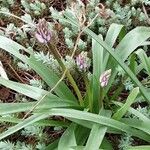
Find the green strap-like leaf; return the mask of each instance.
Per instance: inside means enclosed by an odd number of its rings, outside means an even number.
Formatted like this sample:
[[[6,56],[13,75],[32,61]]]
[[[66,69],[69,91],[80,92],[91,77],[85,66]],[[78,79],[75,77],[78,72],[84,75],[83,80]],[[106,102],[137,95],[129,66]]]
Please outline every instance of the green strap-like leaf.
[[[150,36],[150,28],[148,27],[138,27],[134,29],[127,34],[122,40],[116,48],[116,51],[118,55],[121,59],[121,60],[125,61],[129,56],[135,49],[143,44]]]
[[[137,110],[131,107],[128,109],[128,113],[129,112],[134,115],[138,117],[138,118],[144,122],[146,122],[150,124],[150,119],[148,118],[143,114]],[[122,107],[124,104],[119,102],[113,101],[114,104]]]
[[[150,145],[145,145],[141,146],[135,146],[127,148],[127,150],[150,150]]]
[[[85,148],[85,150],[90,150],[94,148],[95,150],[99,149],[100,146],[107,130],[107,127],[101,125],[95,124],[94,124],[91,130],[91,132],[87,141]],[[110,117],[111,117],[111,112],[105,111],[106,110],[101,110],[100,113],[101,116],[104,112],[105,116]]]
[[[37,87],[31,86],[29,85],[16,82],[4,79],[5,78],[0,77],[0,84],[4,86],[17,92],[29,97],[36,100],[40,100],[43,96],[47,94],[47,97],[54,99],[54,98],[58,98],[58,97],[50,93],[47,92],[49,91],[46,91]]]
[[[141,92],[148,102],[150,102],[150,96],[146,90],[134,74],[129,68],[118,56],[118,55],[115,54],[114,50],[107,45],[104,41],[101,41],[95,33],[88,29],[86,29],[86,33],[91,36],[105,48],[116,61],[124,70],[135,83],[140,89]]]
[[[141,63],[142,63],[144,67],[147,72],[147,73],[150,77],[150,58],[148,57],[143,49],[138,49],[140,50],[136,51],[136,53],[139,57],[141,61]]]
[[[26,119],[20,123],[14,126],[9,128],[9,129],[4,132],[0,134],[0,140],[1,140],[6,137],[14,133],[23,128],[36,122],[43,119],[48,117],[48,115],[46,114],[37,114],[33,115],[30,117]]]
[[[54,71],[49,68],[40,61],[38,61],[33,57],[31,57],[28,61],[29,66],[38,73],[43,80],[52,88],[54,87],[57,82],[58,82],[60,78],[54,73]],[[62,82],[55,88],[54,92],[55,90],[55,92],[59,97],[74,101],[76,101],[76,98],[75,97],[68,87]]]
[[[105,41],[109,46],[113,47],[113,46],[115,43],[121,31],[124,26],[124,25],[117,24],[113,23],[114,24],[111,24],[106,35]]]
[[[57,150],[58,145],[59,141],[59,139],[56,140],[47,146],[44,150]]]
[[[26,55],[22,55],[19,51],[20,50],[24,50],[29,53],[29,52],[26,48],[12,40],[6,37],[0,35],[0,48],[3,49],[13,55],[19,59],[24,62],[28,61],[27,60],[25,56]]]
[[[63,98],[62,99],[52,94],[47,91],[44,90],[37,87],[31,86],[26,84],[18,83],[13,81],[7,80],[1,77],[0,78],[0,84],[15,91],[31,98],[37,100],[41,100],[43,97],[44,96],[46,97],[43,99],[47,99],[50,102],[51,99],[56,100],[54,99],[59,100],[67,100]],[[74,103],[76,105],[78,105],[76,101],[72,101],[71,103],[73,104]],[[69,101],[71,100],[66,99]]]
[[[91,88],[93,98],[90,99],[90,97],[89,97],[89,101],[93,101],[88,103],[91,104],[92,104],[92,110],[94,113],[98,113],[99,111],[99,107],[102,106],[102,101],[101,104],[99,104],[100,100],[100,85],[99,80],[100,76],[103,71],[103,48],[98,42],[93,39],[92,40],[92,46],[93,62],[93,76],[91,81],[92,83],[92,90]],[[102,37],[103,36],[99,35],[99,38],[102,39]]]
[[[93,39],[92,40],[92,47],[93,61],[93,74],[97,79],[98,80],[100,76],[101,72],[102,74],[103,68],[103,57],[104,59],[103,52],[103,48],[98,42]],[[103,39],[101,35],[98,36],[102,41]]]
[[[70,147],[75,146],[77,146],[76,142],[75,133],[76,124],[72,123],[66,130],[61,137],[59,141],[58,148],[58,150],[70,150]]]
[[[11,113],[25,112],[30,111],[36,104],[36,102],[29,102],[27,103],[0,103],[0,115],[13,114]],[[71,102],[67,100],[56,99],[52,99],[46,98],[35,108],[35,111],[39,111],[37,112],[44,110],[52,108],[66,108],[64,107],[70,108],[68,107],[72,108],[75,107],[77,108],[78,106]]]
[[[71,124],[70,123],[61,121],[51,120],[43,120],[39,121],[33,124],[33,125],[45,127],[49,126],[53,127],[52,126],[58,127],[62,126],[63,127],[67,127]],[[5,122],[12,123],[16,124],[21,122],[24,120],[13,117],[0,117],[0,122],[4,123]]]
[[[59,78],[53,71],[49,69],[41,62],[36,61],[36,59],[32,57],[29,60],[27,56],[20,54],[19,50],[23,50],[32,55],[34,55],[24,47],[16,42],[6,37],[2,36],[0,36],[0,48],[1,48],[13,55],[25,63],[27,63],[34,71],[34,68],[36,72],[40,74],[43,79],[44,80],[45,80],[47,84],[51,87],[52,87],[58,82]],[[75,96],[72,93],[68,87],[67,87],[62,81],[56,89],[54,89],[54,90],[58,96],[62,97],[66,99],[73,100],[71,101],[76,100]]]
[[[77,145],[85,145],[85,143],[89,135],[90,131],[89,129],[85,127],[78,124],[77,123],[76,131],[75,129],[75,134]]]
[[[85,120],[90,121],[94,123],[99,123],[97,124],[103,125],[109,127],[115,128],[121,131],[126,132],[132,135],[149,142],[150,136],[150,135],[147,134],[139,130],[137,130],[131,127],[126,124],[109,118],[86,112],[70,109],[64,109],[58,108],[60,109],[54,109],[48,110],[50,111],[45,110],[45,115],[42,111],[42,114],[37,114],[30,117],[26,119],[22,122],[10,128],[6,131],[0,134],[0,140],[1,140],[6,137],[25,127],[34,123],[38,121],[46,118],[50,116],[58,115],[59,116],[63,116],[68,118],[72,118],[81,120]]]
[[[145,133],[139,131],[141,130],[137,130],[133,128],[132,128],[126,124],[123,123],[115,120],[114,119],[110,119],[106,117],[102,116],[101,116],[87,112],[80,111],[71,109],[51,109],[49,112],[50,115],[59,115],[69,118],[77,119],[81,120],[85,120],[100,124],[106,126],[114,128],[127,133],[132,134],[132,135],[140,138],[146,141],[149,141],[150,137],[150,135],[149,135]]]
[[[84,150],[85,148],[85,146],[74,146],[73,148],[72,146],[70,150]],[[96,150],[107,150],[105,149],[93,149]]]
[[[141,130],[150,135],[150,128],[148,123],[146,122],[140,121],[142,120],[134,119],[124,118],[120,120],[122,121],[120,122],[123,122],[129,125],[130,126],[135,128]]]
[[[124,70],[138,87],[140,87],[140,90],[142,94],[149,103],[150,101],[150,94],[148,94],[148,93],[140,82],[134,74],[124,62],[125,58],[126,58],[130,51],[127,53],[126,54],[124,58],[122,59],[115,53],[113,48],[112,48],[105,42],[100,39],[99,38],[94,32],[87,28],[87,29],[84,30],[85,34],[86,33],[99,43],[103,48],[107,50],[107,51],[115,60]],[[150,36],[150,28],[148,28],[144,27],[145,31],[144,31],[140,27],[140,31],[142,31],[146,34],[147,35],[142,36],[143,38],[143,39],[139,41],[143,41],[142,40],[144,41],[139,43],[141,44],[144,43],[146,39],[148,39]],[[78,24],[72,19],[74,18],[70,18],[66,15],[68,14],[64,14],[68,21],[69,20],[70,20],[70,24],[71,24],[78,27]],[[139,46],[139,44],[135,45],[138,46]],[[117,49],[120,49],[120,45],[119,48]],[[132,47],[135,48],[135,47],[136,46]],[[134,50],[133,48],[132,51]],[[130,40],[129,38],[128,40]],[[128,44],[128,41],[127,42]]]
[[[121,31],[124,26],[122,25],[116,24],[112,23],[114,24],[111,24],[106,35],[105,41],[110,47],[114,47],[113,46],[115,43],[119,35],[120,33],[121,35]],[[104,60],[103,65],[105,69],[107,67],[110,56],[110,55],[106,50],[104,56]]]
[[[137,87],[138,88],[134,88],[129,95],[124,105],[114,114],[112,118],[118,120],[120,120],[125,114],[128,110],[129,108],[136,98],[139,92],[139,88]]]

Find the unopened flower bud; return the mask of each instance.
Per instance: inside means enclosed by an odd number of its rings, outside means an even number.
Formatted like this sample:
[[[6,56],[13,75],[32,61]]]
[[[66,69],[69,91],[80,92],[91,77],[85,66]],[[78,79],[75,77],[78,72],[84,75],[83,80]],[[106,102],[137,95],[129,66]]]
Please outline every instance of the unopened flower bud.
[[[46,20],[44,19],[39,19],[39,21],[37,25],[37,30],[35,34],[35,36],[40,43],[46,43],[50,41],[52,36],[52,34],[48,27],[48,24]]]
[[[89,69],[90,65],[90,60],[87,56],[87,52],[82,51],[77,57],[76,59],[76,63],[80,71],[84,71],[85,72]]]
[[[111,69],[110,69],[108,70],[107,70],[101,74],[100,79],[99,79],[101,87],[103,87],[107,86],[109,79],[111,75]]]

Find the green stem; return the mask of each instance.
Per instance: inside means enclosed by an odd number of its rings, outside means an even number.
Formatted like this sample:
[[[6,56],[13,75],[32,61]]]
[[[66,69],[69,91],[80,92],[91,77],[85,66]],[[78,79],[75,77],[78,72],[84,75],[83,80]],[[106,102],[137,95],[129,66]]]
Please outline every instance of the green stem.
[[[84,72],[83,77],[85,83],[86,91],[87,91],[89,86],[89,82],[87,77],[87,73],[86,75]]]
[[[72,76],[69,71],[68,69],[67,72],[66,70],[66,68],[63,62],[62,62],[60,54],[59,54],[57,49],[55,45],[49,44],[48,45],[48,46],[53,54],[54,56],[57,60],[63,71],[64,71],[66,71],[66,72],[66,75],[70,82],[76,93],[79,100],[81,106],[85,105],[84,104],[83,101],[82,96],[78,87]]]
[[[99,105],[99,109],[103,108],[103,100],[104,98],[103,89],[104,88],[100,87],[100,96]]]

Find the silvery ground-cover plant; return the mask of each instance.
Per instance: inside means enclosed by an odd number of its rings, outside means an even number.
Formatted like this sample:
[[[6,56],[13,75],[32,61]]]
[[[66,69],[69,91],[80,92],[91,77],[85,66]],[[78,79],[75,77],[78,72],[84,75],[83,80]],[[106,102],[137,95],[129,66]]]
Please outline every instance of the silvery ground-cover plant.
[[[150,18],[150,0],[0,0],[0,104],[0,150],[104,150],[150,150],[150,111],[149,107],[150,101]]]

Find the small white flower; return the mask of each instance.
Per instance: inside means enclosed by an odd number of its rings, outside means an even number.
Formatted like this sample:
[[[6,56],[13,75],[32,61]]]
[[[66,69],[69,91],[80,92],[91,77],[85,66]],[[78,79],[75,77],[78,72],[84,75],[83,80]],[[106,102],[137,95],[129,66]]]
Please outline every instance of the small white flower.
[[[107,86],[109,79],[111,75],[111,69],[110,69],[108,70],[107,70],[101,74],[100,79],[99,79],[101,87],[103,87]]]

